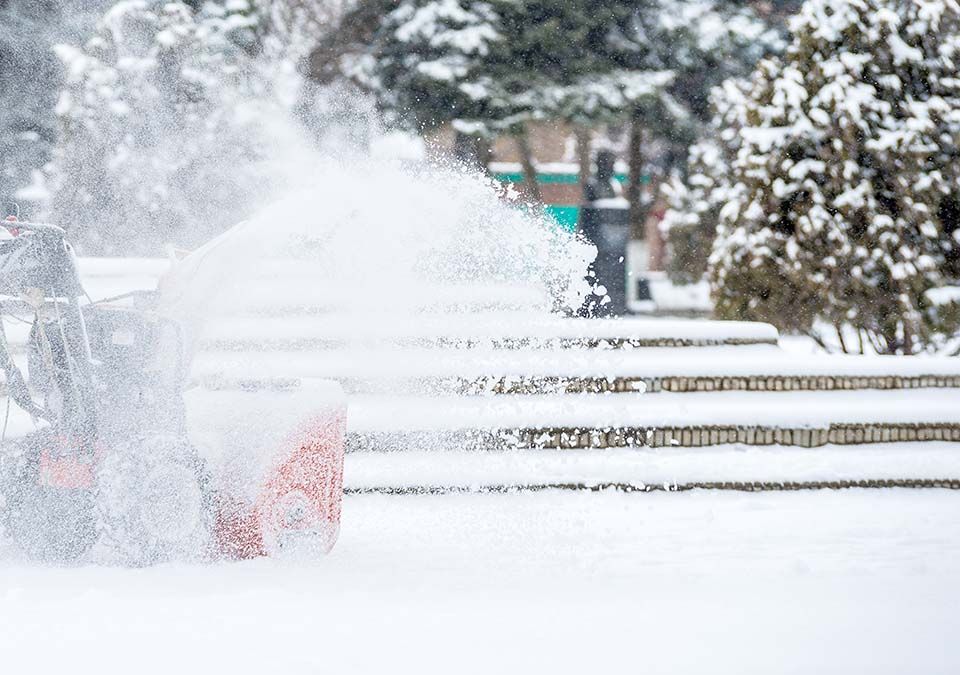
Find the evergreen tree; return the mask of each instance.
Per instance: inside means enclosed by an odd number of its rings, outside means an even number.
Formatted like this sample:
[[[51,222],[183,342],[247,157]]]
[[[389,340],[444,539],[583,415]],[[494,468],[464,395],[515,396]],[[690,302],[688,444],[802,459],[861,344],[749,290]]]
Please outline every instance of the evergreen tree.
[[[376,33],[369,58],[359,60],[350,72],[375,92],[389,123],[423,131],[448,122],[485,117],[484,108],[489,105],[491,93],[481,78],[484,58],[489,55],[492,43],[500,40],[499,19],[490,3],[465,0],[404,0],[383,18]]]
[[[938,217],[946,200],[957,193],[956,163],[951,159],[960,137],[960,81],[955,78],[960,16],[956,2],[899,0],[809,0],[791,25],[792,41],[784,59],[762,61],[735,116],[742,121],[741,144],[732,168],[738,196],[721,211],[720,227],[710,266],[718,315],[769,320],[782,327],[815,334],[822,323],[834,327],[845,350],[855,347],[844,342],[843,327],[850,326],[879,352],[915,352],[932,342],[937,325],[925,293],[943,282],[942,267],[951,242]]]
[[[685,179],[676,173],[661,189],[667,200],[668,208],[660,224],[667,246],[667,272],[671,280],[679,284],[691,284],[702,280],[706,274],[721,209],[735,196],[731,193],[734,188],[729,179],[729,166],[720,144],[713,139],[706,139],[690,147]]]
[[[671,78],[655,96],[639,97],[624,113],[630,124],[629,161],[631,178],[628,194],[631,212],[630,219],[635,239],[643,238],[647,215],[642,181],[650,160],[643,151],[652,140],[667,147],[661,162],[654,173],[669,174],[684,157],[688,147],[699,134],[709,115],[708,96],[713,87],[728,78],[749,72],[760,57],[767,53],[782,49],[780,34],[748,5],[710,0],[646,0],[633,8],[632,13],[615,25],[613,43],[616,48],[612,56],[621,68],[636,71],[661,71],[671,73]]]
[[[52,49],[55,43],[80,39],[92,26],[107,0],[92,0],[82,3],[58,2],[37,2],[30,0],[3,0],[0,4],[0,202],[16,200],[22,203],[25,215],[35,215],[45,192],[39,172],[48,160],[57,135],[57,125],[54,110],[59,85],[63,78],[62,67]]]
[[[165,241],[194,246],[239,219],[255,197],[263,180],[244,171],[258,156],[258,132],[254,119],[243,118],[244,103],[258,92],[247,87],[244,52],[236,40],[237,32],[252,29],[246,3],[230,2],[226,8],[208,4],[200,15],[181,2],[148,3],[142,0],[127,0],[115,4],[99,23],[95,35],[80,49],[62,46],[57,49],[69,72],[57,108],[62,134],[49,171],[53,193],[50,217],[68,227],[85,252],[98,254],[122,252],[157,253]]]
[[[730,167],[735,160],[739,149],[743,122],[737,115],[743,110],[746,82],[732,77],[713,90],[711,99],[714,116],[702,139],[689,148],[688,159],[682,173],[678,170],[660,189],[667,202],[667,209],[660,224],[667,246],[667,272],[675,283],[686,284],[698,282],[705,277],[722,209],[727,204],[739,198],[737,192],[743,186],[732,179]]]
[[[619,0],[588,1],[576,0],[561,3],[539,0],[496,0],[494,4],[499,18],[498,28],[502,38],[493,45],[481,69],[485,89],[489,92],[489,103],[483,111],[487,118],[474,121],[492,135],[511,135],[517,143],[528,193],[536,203],[541,201],[536,179],[536,170],[527,136],[528,123],[539,120],[565,121],[577,127],[593,126],[622,119],[623,115],[638,99],[662,97],[664,85],[673,79],[670,72],[650,72],[624,69],[610,56],[616,49],[611,43],[612,27],[631,12],[636,3]]]
[[[749,68],[778,38],[752,10],[713,0],[570,0],[562,3],[539,0],[403,0],[375,29],[370,47],[355,63],[352,74],[377,94],[381,106],[392,120],[420,130],[451,122],[462,133],[486,135],[514,134],[525,156],[525,128],[532,119],[563,120],[580,127],[630,120],[647,136],[633,144],[639,154],[643,139],[660,138],[685,147],[702,113],[707,90],[724,77]],[[639,179],[644,158],[638,156],[634,173]],[[366,0],[361,6],[375,6],[379,0]],[[526,172],[531,173],[532,161],[527,157]]]

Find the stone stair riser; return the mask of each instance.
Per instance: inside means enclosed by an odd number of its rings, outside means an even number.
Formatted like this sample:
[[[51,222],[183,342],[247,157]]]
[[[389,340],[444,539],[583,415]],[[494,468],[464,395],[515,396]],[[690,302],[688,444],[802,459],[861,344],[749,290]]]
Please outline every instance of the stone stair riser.
[[[657,492],[684,492],[694,490],[712,490],[758,492],[783,491],[861,489],[888,489],[895,488],[960,490],[960,479],[944,478],[924,479],[905,478],[901,479],[868,479],[825,481],[753,481],[749,482],[727,481],[706,481],[671,483],[554,483],[532,484],[495,484],[475,486],[453,485],[387,486],[346,487],[345,495],[416,496],[462,494],[507,494],[552,491],[611,492],[638,494]]]
[[[777,340],[758,338],[637,338],[458,338],[446,337],[424,338],[409,338],[359,337],[354,340],[326,339],[273,339],[259,340],[254,343],[247,339],[231,339],[201,340],[202,350],[217,351],[244,351],[252,348],[276,351],[302,351],[333,350],[365,343],[388,344],[401,348],[476,349],[498,349],[507,350],[530,349],[622,349],[668,347],[718,347],[727,346],[778,345]]]
[[[777,392],[816,391],[899,390],[937,388],[960,388],[960,375],[952,376],[884,377],[840,376],[714,377],[667,377],[663,378],[621,377],[610,378],[594,377],[562,378],[558,377],[402,378],[397,379],[337,378],[349,394],[360,394],[384,392],[397,393],[405,390],[415,392],[448,393],[463,395],[521,395],[588,394],[685,393],[761,391]],[[260,378],[260,381],[277,380],[294,387],[299,378]],[[0,396],[7,396],[6,384],[0,381]]]
[[[506,394],[510,395],[564,393],[572,394],[595,393],[699,393],[730,391],[826,391],[849,390],[887,390],[933,388],[960,388],[960,374],[944,376],[928,375],[907,377],[899,376],[812,376],[801,375],[702,377],[574,377],[498,377],[442,379],[435,380],[435,386],[466,394]]]
[[[831,445],[851,445],[927,441],[945,441],[960,442],[960,424],[894,424],[875,423],[871,424],[836,424],[823,428],[791,428],[723,426],[586,429],[575,428],[480,430],[378,434],[348,434],[348,451],[423,449],[450,445],[464,449],[579,449],[701,447],[734,444],[753,446],[789,446],[809,448]]]

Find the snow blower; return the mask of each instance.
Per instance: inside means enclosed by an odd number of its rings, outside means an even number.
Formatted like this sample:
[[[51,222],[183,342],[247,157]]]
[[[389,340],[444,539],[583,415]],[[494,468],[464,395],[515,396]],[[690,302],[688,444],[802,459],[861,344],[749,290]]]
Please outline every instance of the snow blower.
[[[0,447],[0,524],[17,546],[31,558],[60,562],[80,559],[99,543],[129,564],[143,565],[172,559],[229,557],[244,558],[283,552],[292,542],[313,541],[322,552],[333,546],[339,528],[345,415],[341,400],[329,395],[310,412],[309,388],[291,386],[279,403],[294,403],[286,416],[265,414],[288,423],[286,431],[261,440],[276,445],[261,449],[254,484],[238,484],[217,476],[191,436],[188,420],[200,417],[214,428],[223,398],[236,388],[252,402],[258,397],[256,384],[220,382],[216,387],[189,381],[190,351],[182,324],[162,312],[158,292],[135,292],[94,303],[81,286],[74,254],[62,228],[10,219],[0,222],[0,310],[6,319],[30,324],[25,355],[17,361],[0,325],[0,366],[6,376],[8,420],[11,401],[32,417],[35,429],[24,437],[4,441]],[[196,402],[199,412],[190,413],[186,400]],[[28,377],[20,369],[25,356]]]

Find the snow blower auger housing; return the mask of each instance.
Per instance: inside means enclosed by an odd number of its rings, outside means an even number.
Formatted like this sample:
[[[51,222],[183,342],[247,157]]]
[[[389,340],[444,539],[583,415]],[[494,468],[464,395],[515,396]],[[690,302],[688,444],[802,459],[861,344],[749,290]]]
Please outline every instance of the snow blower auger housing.
[[[83,290],[70,244],[60,227],[10,220],[0,221],[0,312],[6,319],[30,324],[25,357],[14,358],[4,327],[0,324],[0,366],[6,377],[8,412],[11,401],[33,418],[33,432],[0,442],[0,529],[29,557],[61,563],[81,558],[99,542],[126,564],[144,565],[171,559],[228,557],[241,558],[278,552],[297,536],[318,533],[321,551],[330,550],[338,532],[342,484],[344,414],[324,406],[321,416],[300,413],[301,425],[291,426],[278,447],[265,449],[268,458],[258,476],[258,483],[245,491],[210,472],[211,465],[190,438],[187,406],[190,360],[182,325],[161,312],[158,292],[135,292],[94,303]],[[207,417],[216,418],[208,397],[201,397]],[[20,369],[25,359],[29,378]]]

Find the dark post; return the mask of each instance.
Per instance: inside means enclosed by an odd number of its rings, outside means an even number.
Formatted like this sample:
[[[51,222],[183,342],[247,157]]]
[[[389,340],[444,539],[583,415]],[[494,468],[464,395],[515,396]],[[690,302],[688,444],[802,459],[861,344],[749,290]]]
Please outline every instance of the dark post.
[[[598,285],[603,286],[607,296],[594,296],[586,302],[580,313],[587,316],[618,316],[626,313],[626,249],[630,231],[629,212],[629,203],[623,196],[622,187],[616,179],[614,170],[615,156],[610,150],[601,150],[596,157],[596,173],[585,186],[578,227],[580,231],[598,250],[598,255],[591,268]]]

